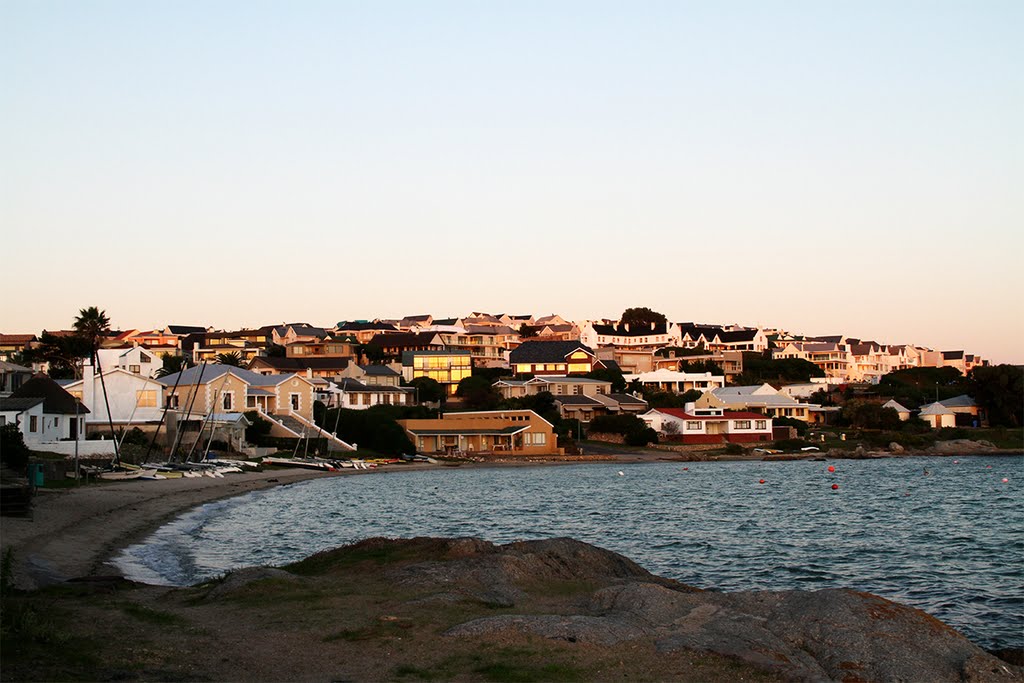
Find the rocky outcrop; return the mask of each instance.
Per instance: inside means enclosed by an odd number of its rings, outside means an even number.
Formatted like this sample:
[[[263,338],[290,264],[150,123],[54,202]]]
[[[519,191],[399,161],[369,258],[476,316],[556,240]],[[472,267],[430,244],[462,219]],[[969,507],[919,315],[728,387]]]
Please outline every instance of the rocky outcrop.
[[[319,558],[321,568],[345,559],[347,553],[378,553],[386,550],[401,561],[387,563],[384,575],[402,587],[428,592],[416,602],[435,600],[447,603],[466,601],[504,609],[504,613],[470,619],[444,631],[445,638],[489,641],[527,637],[613,648],[643,642],[652,644],[667,656],[682,653],[713,653],[792,680],[878,681],[889,680],[968,681],[1024,681],[1022,670],[985,652],[945,624],[923,612],[871,594],[845,590],[720,593],[699,590],[651,574],[624,557],[568,538],[495,545],[475,539],[415,539],[407,541],[370,540]],[[551,600],[552,585],[561,585],[556,602]]]

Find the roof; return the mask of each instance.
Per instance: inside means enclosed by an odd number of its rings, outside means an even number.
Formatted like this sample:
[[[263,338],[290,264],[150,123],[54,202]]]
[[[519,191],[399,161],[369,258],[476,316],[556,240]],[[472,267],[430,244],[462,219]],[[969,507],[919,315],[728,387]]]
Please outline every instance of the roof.
[[[698,420],[702,421],[709,420],[733,420],[737,419],[744,420],[764,420],[771,419],[769,416],[759,413],[740,411],[723,411],[723,415],[719,416],[698,416],[687,413],[684,409],[672,408],[658,408],[652,410],[682,419],[689,420]]]
[[[959,350],[957,351],[943,351],[942,356],[943,360],[958,360],[964,357],[964,350]]]
[[[277,370],[292,372],[300,372],[307,369],[320,370],[345,369],[351,362],[351,358],[331,357],[308,357],[304,358],[294,357],[273,357],[259,356],[250,361],[250,367],[257,365],[268,367]]]
[[[252,424],[250,420],[242,413],[210,413],[209,418],[212,422],[232,423],[245,422],[247,426]]]
[[[573,376],[553,375],[548,376],[538,376],[525,381],[528,383],[565,384],[574,384],[611,385],[610,381],[593,378]]]
[[[358,366],[365,374],[373,376],[396,376],[400,374],[389,366],[385,365],[362,365]]]
[[[584,395],[558,395],[554,397],[554,401],[563,405],[604,406],[602,402]]]
[[[44,402],[44,412],[54,414],[86,414],[90,412],[84,405],[49,377],[41,375],[31,378],[11,394],[11,398],[42,398]]]
[[[348,322],[341,322],[335,327],[338,332],[351,331],[384,330],[391,330],[398,331],[397,327],[389,323],[377,322],[354,321]]]
[[[19,365],[5,361],[0,360],[0,370],[11,372],[33,372],[32,368],[29,368]]]
[[[659,335],[663,335],[668,333],[668,324],[664,322],[660,323],[653,323],[646,325],[640,325],[620,324],[616,325],[600,324],[593,324],[593,328],[597,334],[604,336],[620,336],[629,337]]]
[[[613,399],[620,404],[635,405],[647,405],[647,401],[629,394],[613,393],[608,395],[608,397]]]
[[[509,363],[514,364],[564,362],[567,357],[576,350],[582,350],[593,357],[594,353],[589,347],[578,341],[545,341],[527,340],[518,347],[510,352]]]
[[[522,425],[518,426],[511,426],[499,429],[445,429],[423,428],[407,428],[408,431],[419,436],[426,435],[512,435],[527,430],[530,425]]]
[[[207,332],[207,328],[198,326],[178,325],[168,325],[167,329],[169,333],[178,335],[199,334],[204,334]]]
[[[882,405],[882,408],[891,408],[901,413],[908,413],[912,411],[899,403],[894,399],[892,399]]]
[[[438,333],[430,331],[415,333],[410,332],[388,333],[376,334],[367,344],[367,346],[390,347],[412,347],[435,346],[441,345],[440,341],[435,341],[438,337]]]
[[[730,343],[747,341],[751,341],[755,339],[760,331],[757,329],[744,329],[740,330],[724,331],[718,334],[719,338],[722,343]]]
[[[291,325],[289,326],[296,335],[303,336],[314,336],[322,339],[329,336],[327,331],[323,328],[316,327],[305,325]]]
[[[27,410],[44,401],[42,397],[4,397],[0,399],[0,412],[20,412]]]
[[[941,405],[947,408],[960,407],[976,407],[977,405],[976,401],[971,397],[965,394],[940,401],[939,402]]]
[[[920,415],[924,416],[931,415],[953,415],[954,413],[948,408],[939,403],[932,403],[921,408]]]
[[[157,380],[166,386],[172,387],[177,383],[184,386],[200,384],[207,384],[221,378],[229,372],[248,384],[254,386],[276,386],[287,379],[298,376],[292,373],[286,374],[262,375],[243,368],[219,364],[206,364],[205,369],[201,366],[195,366],[181,372],[168,375]]]
[[[25,344],[38,340],[35,334],[0,334],[0,344]]]

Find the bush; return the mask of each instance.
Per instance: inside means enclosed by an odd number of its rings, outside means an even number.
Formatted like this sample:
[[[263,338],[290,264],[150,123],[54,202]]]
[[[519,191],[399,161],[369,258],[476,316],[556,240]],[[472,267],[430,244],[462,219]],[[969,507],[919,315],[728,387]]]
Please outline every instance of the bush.
[[[594,418],[590,423],[588,429],[588,433],[603,433],[618,434],[624,437],[633,432],[641,431],[647,428],[647,424],[641,419],[634,415],[602,415]]]
[[[795,428],[797,432],[801,437],[805,435],[808,429],[808,425],[805,421],[790,417],[781,416],[773,418],[773,427],[778,426],[787,426]]]
[[[737,443],[728,443],[725,448],[725,453],[731,455],[741,455],[745,453],[745,449],[741,445]]]
[[[246,418],[251,422],[250,426],[245,429],[245,438],[248,443],[256,445],[264,445],[270,434],[272,427],[271,423],[260,416],[258,411],[250,411],[245,413]],[[318,404],[314,403],[314,408]]]
[[[22,433],[15,424],[11,423],[0,427],[0,459],[7,467],[20,472],[26,469],[31,451],[25,445]]]
[[[781,450],[788,451],[796,451],[808,445],[806,441],[802,439],[784,439],[774,442],[774,447]]]
[[[648,427],[642,429],[634,430],[625,434],[625,444],[632,446],[645,446],[652,443],[654,444],[658,443],[658,435],[656,431]]]

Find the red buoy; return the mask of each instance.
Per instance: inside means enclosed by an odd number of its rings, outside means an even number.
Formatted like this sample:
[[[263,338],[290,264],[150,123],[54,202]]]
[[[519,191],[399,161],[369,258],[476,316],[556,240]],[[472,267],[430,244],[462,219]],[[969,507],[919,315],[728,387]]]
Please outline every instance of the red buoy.
[[[835,472],[835,467],[830,465],[827,469],[831,474],[831,472]]]
[[[839,485],[837,484],[833,484],[831,488],[834,490],[838,490],[839,489]]]
[[[759,482],[760,484],[764,484],[765,482],[765,480],[764,479],[760,479]],[[1008,481],[1004,479],[1004,483],[1006,481]]]
[[[1008,483],[1009,479],[1007,478],[1003,478],[1002,481],[1002,483]]]
[[[684,471],[688,471],[689,468],[688,467],[684,467],[683,470]]]

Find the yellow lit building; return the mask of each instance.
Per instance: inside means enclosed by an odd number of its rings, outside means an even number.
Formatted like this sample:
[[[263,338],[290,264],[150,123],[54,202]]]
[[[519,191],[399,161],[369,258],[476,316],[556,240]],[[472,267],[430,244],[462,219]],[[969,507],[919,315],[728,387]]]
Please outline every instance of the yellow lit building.
[[[454,395],[460,381],[464,378],[472,375],[472,359],[470,351],[448,350],[425,350],[423,351],[407,351],[402,354],[402,370],[403,378],[408,382],[418,377],[428,377],[445,386],[448,395]]]

